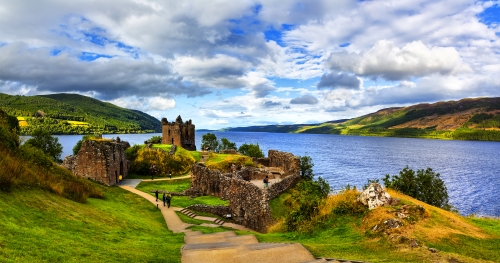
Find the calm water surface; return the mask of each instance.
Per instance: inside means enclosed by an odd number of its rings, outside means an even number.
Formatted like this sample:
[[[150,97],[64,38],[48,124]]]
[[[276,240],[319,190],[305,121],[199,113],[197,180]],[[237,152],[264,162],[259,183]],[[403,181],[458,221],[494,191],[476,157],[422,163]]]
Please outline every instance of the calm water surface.
[[[312,134],[291,134],[269,133],[239,132],[214,132],[219,139],[225,137],[239,146],[244,143],[258,143],[266,155],[269,149],[273,149],[290,152],[296,155],[307,155],[311,156],[315,165],[314,170],[315,174],[328,180],[330,184],[336,191],[348,184],[355,185],[359,188],[370,179],[381,178],[386,174],[395,175],[407,165],[414,170],[430,167],[436,172],[440,173],[447,186],[451,203],[458,208],[462,214],[469,214],[476,213],[480,215],[500,216],[500,200],[498,196],[500,184],[500,163],[498,159],[500,148],[500,142],[452,141],[400,138],[348,136]],[[102,135],[106,138],[114,138],[118,136],[131,144],[140,144],[155,135],[161,136],[161,134],[124,134],[120,135]],[[72,154],[72,148],[82,136],[58,136],[60,142],[63,146],[63,157]],[[196,137],[198,149],[201,144],[201,137],[206,132],[197,132]]]

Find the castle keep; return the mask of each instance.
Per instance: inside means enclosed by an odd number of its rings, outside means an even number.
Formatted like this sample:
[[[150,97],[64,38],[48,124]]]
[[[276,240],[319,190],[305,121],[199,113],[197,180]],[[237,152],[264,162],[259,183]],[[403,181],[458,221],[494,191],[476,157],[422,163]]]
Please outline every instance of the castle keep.
[[[162,144],[170,144],[183,147],[188,150],[196,150],[195,139],[195,125],[193,125],[191,120],[187,121],[184,124],[180,115],[179,115],[174,122],[170,122],[165,118],[162,119]]]

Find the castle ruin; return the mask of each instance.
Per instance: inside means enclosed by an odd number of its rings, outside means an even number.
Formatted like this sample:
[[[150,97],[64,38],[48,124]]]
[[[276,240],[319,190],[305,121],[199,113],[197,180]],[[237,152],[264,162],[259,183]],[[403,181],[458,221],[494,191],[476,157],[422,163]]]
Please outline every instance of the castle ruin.
[[[170,122],[165,118],[162,119],[162,144],[170,144],[183,147],[188,150],[196,151],[195,138],[195,125],[193,125],[191,119],[183,123],[181,116],[179,115],[174,122]]]

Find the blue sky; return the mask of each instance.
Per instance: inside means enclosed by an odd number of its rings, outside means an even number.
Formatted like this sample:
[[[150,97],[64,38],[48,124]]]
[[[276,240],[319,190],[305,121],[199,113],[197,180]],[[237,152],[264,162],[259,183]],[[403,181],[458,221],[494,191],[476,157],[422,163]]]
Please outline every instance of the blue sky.
[[[98,5],[91,1],[76,0],[72,1],[56,0],[49,2],[4,0],[0,11],[0,93],[30,95],[57,93],[76,93],[107,101],[123,107],[140,110],[157,117],[192,119],[198,128],[217,129],[227,127],[270,124],[315,123],[360,116],[383,108],[473,97],[500,96],[500,9],[497,1],[452,0],[448,1],[406,0],[383,1],[319,0],[312,1],[276,0],[205,1],[201,0],[169,1],[136,1],[120,0],[100,1]]]

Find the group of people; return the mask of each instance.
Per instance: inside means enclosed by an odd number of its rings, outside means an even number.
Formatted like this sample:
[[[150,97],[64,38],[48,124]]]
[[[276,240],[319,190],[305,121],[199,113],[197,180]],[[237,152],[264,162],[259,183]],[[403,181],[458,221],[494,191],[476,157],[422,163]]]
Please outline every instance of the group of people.
[[[162,199],[164,206],[168,206],[169,209],[170,207],[172,197],[171,194],[165,195],[167,194],[163,193]],[[158,190],[156,190],[155,193],[156,198],[156,202],[158,202],[159,194]]]

